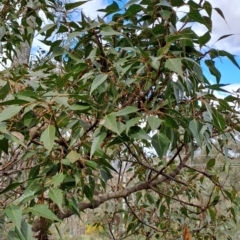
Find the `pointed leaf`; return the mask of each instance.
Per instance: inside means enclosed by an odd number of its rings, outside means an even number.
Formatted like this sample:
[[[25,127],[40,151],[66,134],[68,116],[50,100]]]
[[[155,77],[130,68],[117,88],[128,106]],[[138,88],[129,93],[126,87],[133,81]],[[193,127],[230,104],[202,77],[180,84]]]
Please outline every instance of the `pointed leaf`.
[[[224,56],[228,57],[228,58],[236,67],[240,69],[240,66],[237,62],[234,57],[234,55],[230,54],[230,53],[223,50],[219,50],[219,52],[218,52],[220,56]]]
[[[67,11],[72,10],[84,4],[85,3],[89,2],[87,1],[80,1],[78,0],[78,1],[70,3],[66,3],[65,6],[65,8]]]
[[[34,240],[33,236],[32,227],[32,226],[24,221],[22,221],[21,226],[21,232],[24,238],[25,239],[30,240]]]
[[[126,133],[128,134],[129,129],[136,124],[141,120],[141,117],[135,117],[137,118],[132,118],[126,122]]]
[[[223,116],[223,115],[218,112],[215,108],[212,108],[213,124],[218,130],[223,131],[225,130],[226,125],[226,121]]]
[[[226,23],[225,17],[221,9],[218,8],[214,8],[215,10],[225,21]]]
[[[20,232],[21,225],[22,215],[22,211],[20,207],[15,205],[9,205],[4,211],[4,212],[7,216],[17,228]]]
[[[99,169],[99,165],[94,161],[85,160],[86,167],[87,166],[88,166],[94,169]]]
[[[65,157],[72,163],[73,163],[77,161],[81,158],[81,155],[75,151],[73,150]]]
[[[210,159],[207,164],[207,166],[206,166],[209,171],[213,166],[214,168],[215,164],[216,160],[214,159]]]
[[[50,210],[49,210],[48,206],[43,204],[38,204],[40,205],[34,205],[36,206],[26,208],[26,209],[23,211],[27,213],[30,212],[34,215],[37,216],[41,217],[55,221],[62,221]]]
[[[8,120],[12,117],[14,116],[21,111],[22,107],[20,106],[11,106],[9,107],[4,109],[0,114],[0,122],[7,120]]]
[[[164,134],[160,133],[156,133],[152,138],[152,145],[156,151],[160,159],[167,153],[170,143],[170,141]]]
[[[182,64],[182,58],[174,58],[172,59],[167,59],[165,65],[165,67],[176,73],[182,77],[182,79],[184,79],[183,75]]]
[[[129,133],[130,134],[128,134],[130,138],[138,139],[143,140],[151,140],[151,137],[141,128],[137,126],[134,126],[130,128]]]
[[[95,137],[94,136],[93,142],[91,148],[90,157],[92,157],[92,156],[97,149],[99,148],[101,143],[102,143],[106,136],[106,134],[107,133],[103,132],[101,133]]]
[[[235,34],[226,34],[228,35],[224,35],[219,38],[218,39],[215,43],[221,40],[230,36],[233,36]]]
[[[0,100],[1,100],[5,99],[8,94],[9,93],[11,89],[8,80],[7,82],[4,86],[0,88]]]
[[[58,187],[63,181],[65,177],[66,176],[62,173],[57,173],[57,174],[53,176],[54,187]]]
[[[107,79],[108,75],[106,74],[100,74],[96,76],[91,86],[90,94],[92,94],[92,92],[96,89]]]
[[[60,189],[52,188],[51,188],[48,195],[49,195],[49,198],[55,203],[56,203],[60,210],[62,209],[63,198],[63,194],[61,190]]]
[[[110,114],[106,116],[103,121],[103,125],[112,131],[118,134],[119,135],[124,131],[125,127],[125,125],[123,123],[119,122],[116,121],[116,117],[114,115]]]
[[[94,189],[93,189],[86,185],[84,185],[83,190],[84,194],[88,199],[90,202],[94,199],[93,198]]]
[[[122,116],[137,112],[138,110],[139,112],[139,109],[135,107],[131,106],[127,106],[126,108],[122,109],[121,110],[117,112],[111,113],[111,115],[118,116]]]
[[[204,46],[207,42],[208,43],[211,38],[211,36],[209,32],[209,31],[205,33],[205,34],[198,38],[198,42],[200,45],[200,47]]]
[[[159,128],[159,127],[162,122],[162,120],[154,116],[149,116],[147,120],[148,123],[151,128],[152,132],[153,131]]]
[[[189,128],[197,142],[198,145],[201,146],[202,146],[202,135],[200,134],[201,126],[199,122],[195,119],[194,118],[191,122],[190,120],[189,127]]]
[[[108,26],[106,27],[104,27],[100,32],[101,35],[104,36],[121,35],[122,34],[118,32],[113,29],[112,27]]]
[[[49,151],[51,151],[54,143],[55,133],[56,131],[55,126],[51,125],[49,125],[42,133],[40,139],[40,141],[42,141],[45,148]]]

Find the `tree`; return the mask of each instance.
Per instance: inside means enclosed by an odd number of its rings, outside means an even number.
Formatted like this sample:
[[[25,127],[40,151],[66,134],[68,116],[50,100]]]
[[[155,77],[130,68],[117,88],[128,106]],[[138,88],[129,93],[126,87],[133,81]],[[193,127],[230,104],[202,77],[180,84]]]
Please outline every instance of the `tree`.
[[[46,56],[34,65],[20,64],[1,72],[0,106],[1,196],[2,221],[12,223],[7,239],[33,239],[33,234],[38,240],[47,239],[50,226],[75,214],[80,216],[85,209],[100,209],[93,213],[97,219],[101,219],[105,229],[113,239],[122,239],[135,234],[151,239],[175,239],[192,237],[196,239],[234,239],[234,230],[238,222],[239,200],[237,189],[226,183],[229,161],[228,140],[236,141],[235,135],[239,129],[239,116],[236,110],[239,98],[232,94],[220,100],[214,95],[214,91],[224,91],[220,82],[221,74],[214,64],[214,58],[226,57],[239,68],[233,55],[225,51],[208,47],[212,29],[212,10],[224,18],[222,10],[212,7],[208,0],[199,2],[178,0],[166,1],[149,0],[129,1],[122,10],[115,1],[102,11],[105,15],[92,20],[82,13],[80,21],[67,20],[68,13],[86,2],[65,3],[62,18],[56,24],[51,10],[56,8],[56,2],[39,0],[30,6],[23,1],[18,1],[18,8],[12,9],[5,15],[1,14],[2,44],[6,58],[13,59],[24,41],[31,43],[32,33],[36,31],[43,36],[42,42],[51,48]],[[204,76],[200,64],[204,61],[217,82],[213,84]],[[200,152],[205,154],[202,168],[194,167],[192,162]],[[199,37],[193,30],[194,23],[206,26],[206,33]],[[37,15],[40,8],[52,22],[42,28],[42,19]],[[222,168],[214,168],[216,160],[212,153],[224,155]],[[178,11],[182,6],[190,8],[181,17]],[[32,25],[26,20],[31,17],[37,21]],[[65,38],[52,38],[52,34],[59,34]],[[18,30],[20,26],[24,34]],[[22,16],[20,24],[18,18]]]

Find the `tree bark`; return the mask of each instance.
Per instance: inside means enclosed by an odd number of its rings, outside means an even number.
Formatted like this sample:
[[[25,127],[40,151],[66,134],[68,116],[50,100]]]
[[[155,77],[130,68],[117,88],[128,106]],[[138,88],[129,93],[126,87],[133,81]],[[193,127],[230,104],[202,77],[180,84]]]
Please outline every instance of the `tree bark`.
[[[19,65],[26,64],[28,65],[29,63],[31,47],[28,43],[27,41],[20,43],[20,49],[16,49],[16,54],[17,52],[16,56],[14,56],[13,60],[12,65]]]

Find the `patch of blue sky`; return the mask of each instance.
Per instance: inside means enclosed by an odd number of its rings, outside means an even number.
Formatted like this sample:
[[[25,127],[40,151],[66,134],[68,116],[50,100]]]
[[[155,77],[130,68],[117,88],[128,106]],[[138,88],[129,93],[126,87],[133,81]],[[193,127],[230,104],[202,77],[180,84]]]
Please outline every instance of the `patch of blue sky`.
[[[214,59],[216,68],[220,71],[221,75],[221,78],[220,83],[223,84],[239,83],[240,86],[240,69],[235,66],[228,58],[224,57],[220,58]],[[203,62],[202,64],[203,72],[207,77],[210,80],[214,81],[215,79],[215,78],[209,71],[207,66]],[[237,56],[236,60],[240,66],[240,58],[238,57]]]

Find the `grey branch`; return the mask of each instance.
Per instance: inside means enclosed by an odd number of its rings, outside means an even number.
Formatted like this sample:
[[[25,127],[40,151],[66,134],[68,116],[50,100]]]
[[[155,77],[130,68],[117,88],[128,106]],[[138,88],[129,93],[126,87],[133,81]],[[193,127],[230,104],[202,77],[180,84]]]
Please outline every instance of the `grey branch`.
[[[150,188],[155,187],[160,184],[166,181],[170,180],[178,175],[183,167],[185,166],[185,162],[187,161],[188,157],[183,158],[185,161],[180,162],[180,164],[173,170],[171,174],[167,175],[170,177],[163,177],[156,179],[153,181],[150,180],[142,182],[136,185],[119,191],[108,193],[98,196],[94,196],[94,197],[92,202],[85,200],[87,201],[83,201],[77,206],[79,207],[79,211],[82,211],[86,209],[94,209],[98,207],[102,204],[112,199],[124,198],[128,196],[133,193],[143,190],[152,189]],[[64,211],[59,211],[59,212],[55,214],[61,219],[67,218],[73,215],[74,213],[69,209],[64,209]],[[41,224],[40,219],[37,219],[37,220],[33,222],[32,228],[33,232],[37,232],[41,230]],[[187,155],[190,156],[190,154]]]

